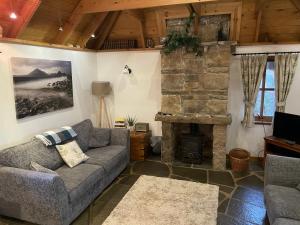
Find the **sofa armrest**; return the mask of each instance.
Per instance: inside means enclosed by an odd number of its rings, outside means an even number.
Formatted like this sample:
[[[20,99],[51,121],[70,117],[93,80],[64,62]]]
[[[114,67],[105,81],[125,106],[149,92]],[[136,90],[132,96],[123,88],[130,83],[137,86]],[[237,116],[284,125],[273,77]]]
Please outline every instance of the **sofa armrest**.
[[[296,158],[278,156],[274,155],[267,155],[265,167],[265,185],[271,184],[273,185],[277,185],[291,187],[296,187],[299,183],[300,185],[300,159]]]
[[[28,221],[35,223],[48,225],[53,224],[63,225],[68,223],[69,209],[68,194],[63,181],[58,175],[38,172],[10,167],[0,167],[0,214]]]
[[[129,146],[130,142],[130,133],[128,129],[117,128],[113,128],[112,130],[111,128],[111,145],[116,145]]]

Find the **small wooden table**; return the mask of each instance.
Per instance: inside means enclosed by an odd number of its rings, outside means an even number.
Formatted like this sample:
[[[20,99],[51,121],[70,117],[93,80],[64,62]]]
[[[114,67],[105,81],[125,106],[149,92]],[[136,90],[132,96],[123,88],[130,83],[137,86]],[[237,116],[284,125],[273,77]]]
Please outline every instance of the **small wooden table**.
[[[264,138],[265,142],[264,155],[264,161],[265,159],[267,154],[271,154],[284,156],[291,157],[300,157],[300,145],[298,144],[289,144],[287,141],[287,140],[279,138],[273,136],[269,136]]]
[[[150,131],[146,133],[142,132],[131,132],[130,135],[130,158],[135,161],[138,160],[145,160],[145,159],[149,153],[150,147],[150,143],[151,131]]]

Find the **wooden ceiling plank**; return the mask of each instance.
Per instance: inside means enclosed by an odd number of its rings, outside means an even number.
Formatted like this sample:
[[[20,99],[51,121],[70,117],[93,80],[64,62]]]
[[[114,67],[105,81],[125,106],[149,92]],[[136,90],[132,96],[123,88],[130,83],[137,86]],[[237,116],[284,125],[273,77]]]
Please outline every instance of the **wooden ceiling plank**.
[[[110,12],[109,15],[108,22],[106,19],[103,27],[100,32],[101,36],[98,39],[95,46],[95,49],[101,49],[102,45],[109,35],[120,14],[120,11],[115,11],[117,12]]]
[[[160,9],[156,9],[158,10],[155,10],[155,20],[159,38],[159,42],[160,42],[160,38],[165,36],[166,32],[166,27],[164,27],[163,22],[164,19],[163,18],[161,14],[161,10]]]
[[[91,37],[91,35],[95,33],[96,31],[103,23],[108,14],[108,12],[102,12],[104,13],[100,13],[96,15],[95,15],[93,19],[89,25],[84,31],[80,38],[79,42],[78,43],[80,46],[84,48],[86,45],[86,44]]]
[[[140,40],[139,42],[141,46],[141,48],[145,48],[146,47],[145,43],[144,28],[145,21],[145,17],[142,11],[143,10],[130,10],[128,14],[137,21],[139,30],[139,40]]]
[[[257,0],[256,3],[256,22],[255,33],[254,42],[258,42],[259,41],[259,37],[260,33],[261,24],[263,9],[264,8],[266,3],[267,3],[267,0]]]
[[[67,41],[70,37],[72,33],[75,29],[78,24],[79,24],[81,20],[84,15],[81,11],[81,5],[84,0],[81,0],[77,6],[72,13],[70,17],[63,26],[63,31],[59,32],[54,41],[54,43],[59,44],[66,44]]]
[[[299,12],[300,10],[300,0],[290,0],[292,4],[296,7]]]
[[[81,7],[82,13],[91,13],[98,12],[113,11],[126,10],[135,9],[148,8],[173,5],[185,4],[198,3],[210,2],[225,1],[223,0],[141,0],[130,0],[132,1],[124,0],[117,0],[113,1],[109,0],[103,0],[99,1],[91,0],[83,0],[82,4],[81,2]]]
[[[26,27],[34,14],[40,5],[41,1],[42,0],[34,0],[29,2],[29,1],[24,4],[21,10],[19,17],[8,33],[8,37],[12,38],[16,38]]]

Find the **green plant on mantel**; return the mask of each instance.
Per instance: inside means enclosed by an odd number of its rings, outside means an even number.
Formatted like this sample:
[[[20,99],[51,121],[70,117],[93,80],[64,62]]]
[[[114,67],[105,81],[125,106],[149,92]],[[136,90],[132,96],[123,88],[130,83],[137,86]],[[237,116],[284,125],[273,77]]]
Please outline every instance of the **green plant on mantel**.
[[[134,126],[137,121],[136,117],[127,116],[126,120],[129,126]]]
[[[187,52],[193,52],[197,54],[197,56],[200,50],[200,38],[197,36],[192,34],[191,29],[192,24],[195,18],[195,13],[191,13],[185,24],[185,29],[182,31],[171,31],[167,36],[163,46],[163,50],[165,54],[169,54],[174,51],[180,48],[185,48]]]

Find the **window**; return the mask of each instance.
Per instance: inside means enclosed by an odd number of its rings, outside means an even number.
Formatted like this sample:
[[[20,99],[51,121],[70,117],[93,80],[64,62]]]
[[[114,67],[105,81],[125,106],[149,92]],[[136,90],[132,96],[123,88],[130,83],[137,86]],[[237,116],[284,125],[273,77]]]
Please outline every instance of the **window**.
[[[262,79],[254,110],[255,116],[255,122],[259,124],[260,123],[271,123],[274,115],[275,109],[275,74],[274,69],[275,65],[274,61],[274,57],[269,57],[267,63],[265,72]]]

